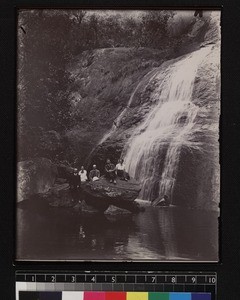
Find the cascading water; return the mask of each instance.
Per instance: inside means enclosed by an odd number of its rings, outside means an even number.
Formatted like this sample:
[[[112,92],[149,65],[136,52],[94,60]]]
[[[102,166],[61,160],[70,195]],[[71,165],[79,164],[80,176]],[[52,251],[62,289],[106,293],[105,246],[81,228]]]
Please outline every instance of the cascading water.
[[[127,112],[127,111],[130,107],[134,99],[136,93],[143,84],[143,83],[145,80],[145,78],[149,78],[147,86],[145,86],[145,88],[149,85],[154,78],[156,74],[156,69],[158,68],[155,68],[151,70],[146,74],[143,77],[137,85],[133,92],[132,93],[127,104],[127,105],[115,120],[114,123],[109,131],[105,134],[104,135],[98,143],[98,145],[100,145],[104,143],[107,139],[114,135],[114,134],[121,122],[123,117]],[[88,165],[89,160],[96,149],[97,148],[93,148],[93,149],[88,156],[88,157],[85,162]]]
[[[130,175],[142,183],[142,190],[138,198],[146,200],[153,200],[166,194],[171,197],[175,182],[177,173],[181,150],[183,146],[191,147],[195,146],[191,139],[194,129],[195,123],[195,119],[200,108],[191,102],[195,78],[198,68],[204,59],[211,51],[211,47],[206,47],[192,53],[169,66],[164,72],[160,70],[155,76],[155,80],[159,79],[158,84],[151,96],[152,99],[157,100],[157,104],[150,112],[145,120],[136,130],[133,137],[129,140],[123,152],[125,159],[126,167]]]
[[[148,72],[137,85],[131,95],[127,105],[115,120],[113,125],[109,132],[106,133],[103,137],[98,144],[101,144],[114,134],[122,119],[122,118],[130,107],[134,99],[136,93],[142,84],[142,83],[146,77],[151,76],[149,80],[150,83],[155,76],[156,67],[154,69]]]

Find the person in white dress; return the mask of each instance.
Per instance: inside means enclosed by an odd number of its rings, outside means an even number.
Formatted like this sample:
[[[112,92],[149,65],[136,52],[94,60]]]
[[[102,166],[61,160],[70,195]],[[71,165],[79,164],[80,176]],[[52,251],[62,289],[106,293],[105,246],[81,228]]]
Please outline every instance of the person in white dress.
[[[87,172],[84,168],[84,166],[81,166],[81,168],[78,174],[80,175],[81,181],[82,182],[83,182],[87,181],[88,177],[87,176]]]
[[[123,159],[119,159],[118,164],[117,163],[116,168],[117,176],[122,180],[128,181],[127,176],[126,168],[124,162],[124,160]]]

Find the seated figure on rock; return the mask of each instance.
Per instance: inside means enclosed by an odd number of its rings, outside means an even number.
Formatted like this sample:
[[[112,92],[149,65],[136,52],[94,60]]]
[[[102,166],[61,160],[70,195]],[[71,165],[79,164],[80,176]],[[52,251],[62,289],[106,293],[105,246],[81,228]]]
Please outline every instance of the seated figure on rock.
[[[81,178],[81,182],[84,182],[88,180],[87,173],[87,172],[84,168],[84,166],[81,166],[81,168],[78,174],[79,174],[80,178]]]
[[[112,163],[111,163],[110,159],[107,159],[107,161],[105,167],[105,175],[108,180],[109,178],[110,183],[112,183],[112,181],[115,185],[116,183],[116,176],[117,178],[116,172],[116,168],[114,164]]]
[[[129,177],[129,176],[126,171],[126,167],[125,166],[124,161],[123,159],[119,159],[118,164],[116,166],[117,176],[122,180],[128,181]]]
[[[93,168],[89,173],[89,177],[90,181],[94,181],[99,180],[100,176],[100,171],[98,170],[96,165],[94,163]]]

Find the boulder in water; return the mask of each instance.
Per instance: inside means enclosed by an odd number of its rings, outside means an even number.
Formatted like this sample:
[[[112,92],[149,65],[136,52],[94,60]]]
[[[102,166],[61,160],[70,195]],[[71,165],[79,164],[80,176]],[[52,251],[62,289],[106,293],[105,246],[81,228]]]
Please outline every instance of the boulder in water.
[[[79,208],[82,212],[86,213],[93,214],[99,213],[99,210],[93,207],[88,205],[85,201],[82,201],[79,206]]]
[[[111,205],[110,205],[108,209],[104,212],[105,215],[109,215],[113,216],[118,215],[127,215],[131,213],[128,210],[121,208]]]
[[[62,184],[55,184],[48,192],[41,196],[44,198],[46,202],[48,202],[50,206],[57,207],[73,207],[80,202],[80,195],[79,190],[71,190],[68,183],[64,183]]]
[[[132,179],[126,182],[121,180],[117,178],[117,183],[115,184],[111,183],[102,176],[98,181],[91,182],[87,182],[81,185],[82,190],[84,195],[84,199],[88,205],[90,205],[98,209],[103,211],[107,210],[110,205],[113,205],[120,208],[126,209],[130,211],[134,212],[139,210],[137,203],[133,201],[137,198],[141,188],[139,184],[136,180]]]

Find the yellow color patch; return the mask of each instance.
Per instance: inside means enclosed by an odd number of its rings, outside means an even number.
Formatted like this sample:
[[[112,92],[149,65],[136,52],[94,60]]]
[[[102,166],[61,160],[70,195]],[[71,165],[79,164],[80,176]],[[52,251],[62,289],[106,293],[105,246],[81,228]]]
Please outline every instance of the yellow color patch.
[[[146,292],[127,292],[127,299],[125,300],[148,300],[148,293]]]

